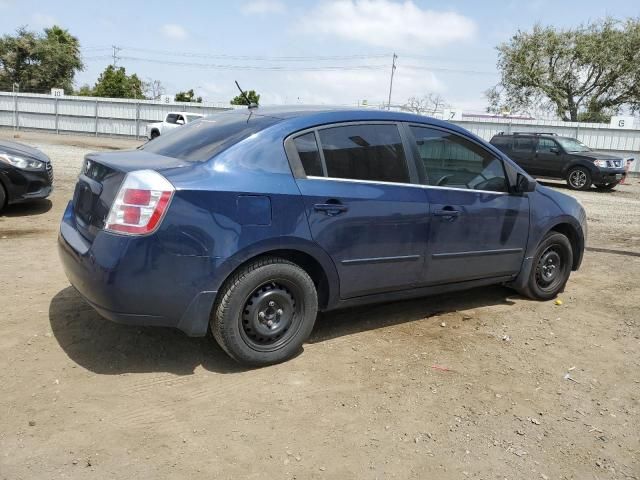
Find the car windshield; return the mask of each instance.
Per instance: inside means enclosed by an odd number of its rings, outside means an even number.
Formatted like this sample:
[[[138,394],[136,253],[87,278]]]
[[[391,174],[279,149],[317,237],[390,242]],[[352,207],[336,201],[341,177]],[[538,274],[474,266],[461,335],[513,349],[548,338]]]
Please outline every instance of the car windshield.
[[[153,153],[192,162],[205,162],[229,147],[270,126],[280,121],[281,119],[249,113],[241,112],[228,112],[208,116],[196,122],[191,122],[180,128],[175,129],[145,144],[140,149]]]
[[[187,113],[186,118],[187,116],[187,121],[190,122],[194,121],[203,117],[199,115],[188,115]]]
[[[592,150],[581,142],[576,139],[559,137],[558,136],[557,140],[566,152],[587,152]]]

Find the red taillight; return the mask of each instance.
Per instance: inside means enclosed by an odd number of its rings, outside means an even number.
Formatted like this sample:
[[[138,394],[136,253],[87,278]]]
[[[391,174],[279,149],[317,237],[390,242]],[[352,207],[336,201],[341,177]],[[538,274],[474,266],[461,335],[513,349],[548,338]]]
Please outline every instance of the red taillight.
[[[128,173],[122,184],[109,213],[105,226],[106,230],[122,233],[139,235],[153,232],[159,225],[168,207],[175,188],[162,176],[153,170],[142,170]]]
[[[133,205],[148,206],[151,198],[151,193],[149,190],[133,189],[127,189],[124,194],[123,200],[125,204]]]

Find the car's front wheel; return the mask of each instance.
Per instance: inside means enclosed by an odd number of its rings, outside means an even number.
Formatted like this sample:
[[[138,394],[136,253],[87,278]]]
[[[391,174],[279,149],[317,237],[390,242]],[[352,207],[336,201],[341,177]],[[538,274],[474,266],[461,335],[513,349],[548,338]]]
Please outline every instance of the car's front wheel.
[[[564,288],[572,270],[573,256],[573,250],[569,239],[562,233],[551,231],[541,241],[537,249],[532,266],[527,285],[522,293],[531,298],[541,300],[548,300],[557,296]]]
[[[245,265],[232,275],[221,290],[213,311],[211,321],[212,332],[219,345],[235,360],[245,365],[259,366],[277,363],[289,359],[297,353],[310,334],[314,325],[318,307],[316,288],[310,276],[297,265],[279,257],[265,257]]]
[[[568,171],[567,178],[567,183],[570,188],[577,190],[587,190],[591,187],[592,181],[590,172],[586,168],[580,167],[575,167]]]

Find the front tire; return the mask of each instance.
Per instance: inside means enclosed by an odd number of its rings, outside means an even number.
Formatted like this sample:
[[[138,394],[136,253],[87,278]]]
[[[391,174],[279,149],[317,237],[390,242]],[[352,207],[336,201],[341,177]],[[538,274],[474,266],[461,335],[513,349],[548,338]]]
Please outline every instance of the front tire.
[[[540,243],[535,255],[527,285],[521,293],[533,299],[540,300],[549,300],[557,296],[565,287],[572,269],[573,257],[573,251],[569,239],[564,235],[558,232],[552,231],[547,234]]]
[[[318,305],[316,288],[310,276],[297,265],[279,257],[265,257],[252,262],[241,268],[228,279],[222,289],[212,312],[211,327],[215,339],[227,354],[240,363],[252,366],[262,366],[282,362],[294,356],[311,333],[316,319]]]
[[[567,183],[570,188],[576,190],[587,190],[591,187],[592,181],[590,172],[586,168],[582,167],[574,167],[568,171],[567,178]]]

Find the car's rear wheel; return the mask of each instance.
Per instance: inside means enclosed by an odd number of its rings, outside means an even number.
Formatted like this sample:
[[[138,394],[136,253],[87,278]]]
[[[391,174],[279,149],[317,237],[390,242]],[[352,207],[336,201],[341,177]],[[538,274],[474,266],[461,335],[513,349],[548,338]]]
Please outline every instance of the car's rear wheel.
[[[279,257],[265,257],[250,263],[241,268],[226,282],[220,293],[212,313],[211,326],[214,337],[222,348],[235,360],[246,365],[259,366],[277,363],[289,359],[297,353],[310,334],[314,325],[318,306],[316,288],[310,276],[297,265]]]
[[[531,298],[541,300],[548,300],[553,298],[564,289],[572,269],[573,257],[573,251],[569,239],[561,233],[553,231],[546,235],[540,243],[536,252],[526,288],[522,293]]]
[[[160,136],[160,134],[157,130],[153,130],[150,135],[150,139],[152,140]]]
[[[0,211],[2,211],[6,203],[7,199],[6,191],[5,190],[2,184],[0,182]]]
[[[611,182],[613,183],[600,184],[596,184],[595,187],[599,190],[612,190],[620,183],[618,182]]]
[[[568,171],[567,178],[567,183],[570,188],[577,190],[588,190],[591,186],[592,181],[590,172],[586,168],[580,167],[575,167]]]

